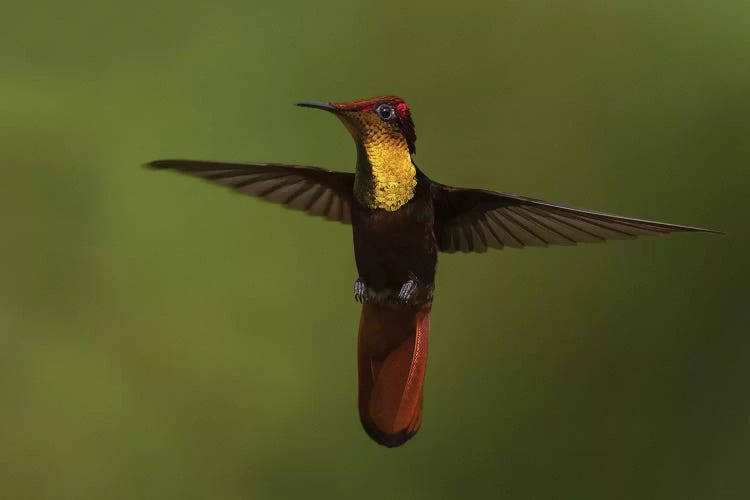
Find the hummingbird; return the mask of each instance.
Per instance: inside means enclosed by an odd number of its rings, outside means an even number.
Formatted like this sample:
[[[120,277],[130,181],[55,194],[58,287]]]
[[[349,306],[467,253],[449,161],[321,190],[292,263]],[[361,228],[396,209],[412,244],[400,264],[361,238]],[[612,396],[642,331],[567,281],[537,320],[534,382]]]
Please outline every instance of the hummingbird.
[[[416,135],[410,109],[400,97],[386,96],[341,103],[305,101],[297,105],[326,111],[337,117],[353,137],[357,153],[355,173],[339,172],[316,167],[273,163],[236,163],[168,158],[148,163],[150,168],[171,170],[198,177],[248,195],[351,226],[357,273],[352,292],[356,301],[362,304],[358,333],[358,408],[362,427],[375,442],[388,447],[400,446],[413,437],[420,428],[432,305],[439,252],[483,252],[494,249],[571,245],[679,232],[717,232],[706,229],[631,218],[489,190],[454,187],[433,181],[414,162]]]

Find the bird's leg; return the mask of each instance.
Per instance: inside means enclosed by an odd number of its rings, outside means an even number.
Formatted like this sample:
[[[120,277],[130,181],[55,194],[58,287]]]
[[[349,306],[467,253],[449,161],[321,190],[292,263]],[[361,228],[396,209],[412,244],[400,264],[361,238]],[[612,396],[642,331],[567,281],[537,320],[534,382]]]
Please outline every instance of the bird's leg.
[[[405,282],[402,286],[399,292],[398,297],[399,301],[403,303],[408,303],[412,299],[413,295],[419,284],[419,283],[415,275],[411,275],[410,279]]]
[[[367,298],[367,287],[363,279],[360,277],[354,282],[354,296],[356,301],[360,303],[364,303]]]

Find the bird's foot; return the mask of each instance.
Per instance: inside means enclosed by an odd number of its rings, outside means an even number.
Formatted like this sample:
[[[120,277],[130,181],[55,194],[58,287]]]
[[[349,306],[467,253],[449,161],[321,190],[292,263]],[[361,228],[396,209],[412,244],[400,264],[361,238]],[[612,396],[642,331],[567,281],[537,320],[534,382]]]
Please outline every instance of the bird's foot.
[[[409,303],[411,300],[418,286],[418,282],[416,278],[412,277],[402,285],[398,295],[398,300],[402,303]]]
[[[356,301],[360,303],[364,303],[367,299],[367,287],[365,283],[362,278],[358,278],[354,284],[354,297]]]

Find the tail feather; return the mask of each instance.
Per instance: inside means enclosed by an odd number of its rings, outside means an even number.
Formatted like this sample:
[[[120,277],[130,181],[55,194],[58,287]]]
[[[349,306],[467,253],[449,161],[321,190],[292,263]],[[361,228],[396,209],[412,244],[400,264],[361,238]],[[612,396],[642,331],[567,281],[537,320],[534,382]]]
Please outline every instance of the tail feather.
[[[402,445],[416,433],[422,421],[422,397],[428,349],[430,302],[418,306],[398,307],[369,303],[363,305],[359,329],[358,354],[359,376],[359,409],[361,422],[368,435],[381,445],[393,447]]]

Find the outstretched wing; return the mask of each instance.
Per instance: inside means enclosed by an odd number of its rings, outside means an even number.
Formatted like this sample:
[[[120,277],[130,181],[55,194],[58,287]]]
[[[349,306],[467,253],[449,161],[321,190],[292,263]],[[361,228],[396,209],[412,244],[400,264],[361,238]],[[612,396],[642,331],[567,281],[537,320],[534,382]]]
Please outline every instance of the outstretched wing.
[[[436,184],[432,187],[436,216],[436,235],[440,251],[446,252],[484,252],[489,248],[501,249],[505,247],[521,248],[529,246],[545,247],[549,245],[573,245],[584,242],[601,242],[611,239],[628,239],[640,236],[664,234],[675,232],[717,232],[711,230],[624,217],[590,210],[580,209],[520,196],[477,189],[465,189]]]
[[[172,170],[198,177],[220,185],[229,187],[240,193],[249,195],[280,204],[290,208],[304,211],[311,215],[320,216],[347,224],[351,224],[351,210],[354,173],[335,172],[316,167],[266,163],[230,163],[194,160],[168,159],[155,161],[146,165],[151,168]]]

